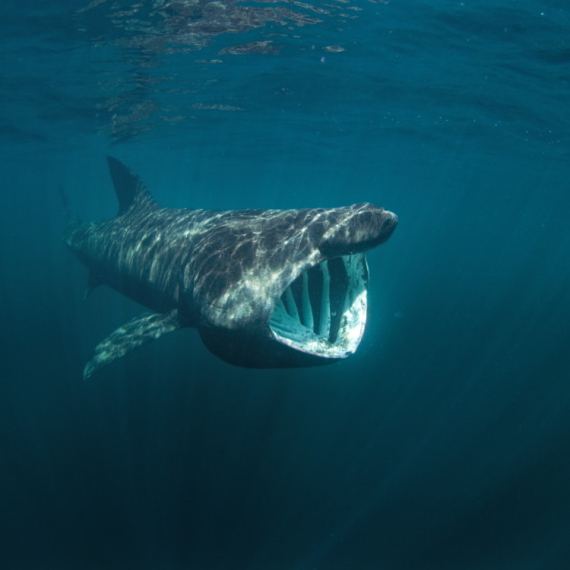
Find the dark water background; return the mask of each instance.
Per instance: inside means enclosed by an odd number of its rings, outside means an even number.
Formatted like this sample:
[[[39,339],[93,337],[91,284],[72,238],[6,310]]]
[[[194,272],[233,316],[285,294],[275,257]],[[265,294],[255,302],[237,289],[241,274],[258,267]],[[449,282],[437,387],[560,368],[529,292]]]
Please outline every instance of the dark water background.
[[[1,6],[2,49],[0,95],[0,567],[10,569],[170,569],[327,570],[570,569],[570,12],[565,1],[518,1],[347,3],[215,5],[159,2],[37,2]],[[249,371],[228,366],[209,354],[191,329],[168,335],[82,382],[82,369],[96,343],[142,309],[104,287],[82,302],[87,273],[59,240],[66,221],[59,190],[67,191],[73,211],[86,221],[114,216],[117,206],[104,159],[107,153],[119,157],[140,174],[161,204],[178,207],[233,209],[339,206],[368,200],[398,213],[401,223],[390,241],[368,255],[371,274],[368,329],[356,356],[329,368],[285,371]],[[273,6],[294,9],[285,22],[240,27],[238,6],[250,11]],[[201,25],[190,38],[187,25]]]

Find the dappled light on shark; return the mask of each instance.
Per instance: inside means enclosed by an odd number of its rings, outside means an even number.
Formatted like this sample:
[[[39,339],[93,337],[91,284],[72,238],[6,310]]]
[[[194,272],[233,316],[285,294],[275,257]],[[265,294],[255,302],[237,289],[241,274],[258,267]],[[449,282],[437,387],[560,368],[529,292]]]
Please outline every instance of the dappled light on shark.
[[[153,311],[134,319],[118,329],[98,345],[84,372],[85,377],[137,347],[172,331],[186,327],[196,328],[208,349],[227,363],[250,368],[282,368],[328,364],[347,357],[356,351],[365,329],[367,304],[368,273],[365,252],[388,240],[399,221],[395,214],[371,204],[362,204],[330,209],[212,211],[162,208],[158,206],[141,180],[121,162],[110,157],[109,164],[119,203],[119,214],[110,220],[86,224],[70,223],[64,237],[66,244],[90,270],[88,291],[103,283]]]

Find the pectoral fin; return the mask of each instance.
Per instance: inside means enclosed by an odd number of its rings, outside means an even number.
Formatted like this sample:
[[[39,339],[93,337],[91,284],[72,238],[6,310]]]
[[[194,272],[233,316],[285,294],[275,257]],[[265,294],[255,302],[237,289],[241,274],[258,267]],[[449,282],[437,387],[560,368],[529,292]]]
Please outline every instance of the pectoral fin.
[[[162,314],[147,313],[130,321],[116,330],[109,336],[97,345],[93,357],[87,364],[84,370],[84,379],[88,378],[98,369],[116,360],[132,350],[165,334],[181,328],[177,310]]]
[[[102,284],[101,280],[91,271],[89,275],[88,282],[86,289],[84,293],[83,300],[84,301],[86,300],[93,290]]]

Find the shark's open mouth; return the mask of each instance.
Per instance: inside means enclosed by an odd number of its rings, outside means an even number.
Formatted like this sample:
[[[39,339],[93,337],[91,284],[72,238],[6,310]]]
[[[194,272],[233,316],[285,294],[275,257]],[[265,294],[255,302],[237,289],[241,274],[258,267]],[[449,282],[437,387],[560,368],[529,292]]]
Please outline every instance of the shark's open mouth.
[[[344,358],[354,353],[360,342],[365,328],[367,299],[368,269],[364,253],[360,253],[326,260],[304,272],[286,288],[274,310],[269,323],[272,333],[278,341],[297,350],[325,358]]]

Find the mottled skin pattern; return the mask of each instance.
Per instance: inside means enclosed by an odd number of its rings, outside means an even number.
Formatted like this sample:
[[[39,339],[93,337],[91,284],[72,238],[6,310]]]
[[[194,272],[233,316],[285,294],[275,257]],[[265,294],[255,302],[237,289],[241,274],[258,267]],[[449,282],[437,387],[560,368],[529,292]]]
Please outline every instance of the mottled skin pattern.
[[[321,363],[280,345],[272,337],[268,325],[271,314],[285,288],[304,271],[326,259],[367,250],[387,240],[397,224],[397,216],[372,204],[359,204],[347,207],[330,209],[216,211],[171,209],[158,207],[139,178],[117,160],[108,158],[121,208],[118,216],[110,220],[69,227],[63,239],[79,259],[90,268],[92,282],[106,284],[159,314],[176,310],[179,326],[197,327],[208,348],[225,360],[243,366],[294,366]]]

